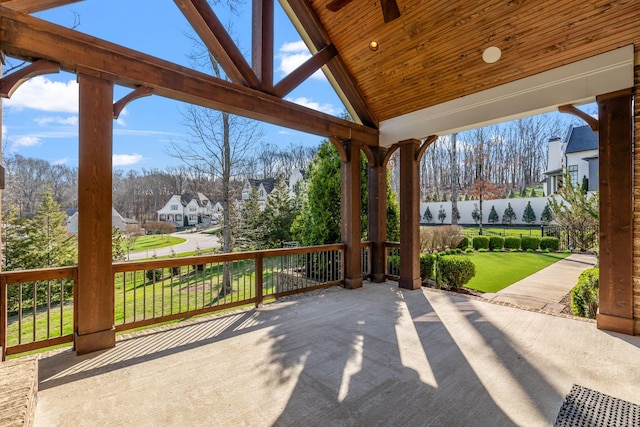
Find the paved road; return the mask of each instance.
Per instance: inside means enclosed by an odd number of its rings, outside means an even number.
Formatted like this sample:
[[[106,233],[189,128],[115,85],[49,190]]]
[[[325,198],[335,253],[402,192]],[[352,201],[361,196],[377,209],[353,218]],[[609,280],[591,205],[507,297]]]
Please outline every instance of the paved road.
[[[207,249],[220,246],[219,238],[211,234],[196,232],[180,232],[172,234],[172,236],[187,239],[187,241],[173,246],[165,247],[152,250],[134,253],[130,255],[129,260],[138,260],[152,257],[154,254],[159,257],[162,256],[167,256],[171,254],[173,250],[176,254],[185,252],[194,251],[198,249]]]

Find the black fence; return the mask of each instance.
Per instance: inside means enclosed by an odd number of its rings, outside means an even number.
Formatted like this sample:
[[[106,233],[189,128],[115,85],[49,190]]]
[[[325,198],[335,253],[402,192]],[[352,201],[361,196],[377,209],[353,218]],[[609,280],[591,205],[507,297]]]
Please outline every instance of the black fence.
[[[483,236],[519,237],[521,238],[526,236],[537,237],[557,237],[559,240],[559,250],[585,251],[589,251],[598,247],[598,226],[572,227],[564,227],[552,225],[532,226],[528,227],[516,226],[501,226],[488,225],[483,227]],[[471,239],[479,234],[479,226],[464,226],[463,235]]]

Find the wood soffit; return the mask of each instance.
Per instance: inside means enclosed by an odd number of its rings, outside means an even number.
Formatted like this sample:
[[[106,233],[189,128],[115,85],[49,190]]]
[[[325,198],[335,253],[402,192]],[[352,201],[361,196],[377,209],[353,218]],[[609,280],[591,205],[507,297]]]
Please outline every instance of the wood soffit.
[[[297,122],[289,115],[302,114],[309,118],[303,126],[312,133],[348,139],[364,135],[367,145],[374,145],[379,122],[492,88],[631,44],[640,47],[640,2],[636,0],[565,0],[557,2],[540,2],[521,0],[487,0],[482,2],[425,0],[397,0],[401,17],[384,24],[378,0],[352,1],[335,13],[325,8],[329,0],[279,0],[312,51],[323,53],[294,79],[276,90],[268,84],[260,84],[261,72],[242,61],[219,30],[203,0],[175,0],[195,28],[212,49],[227,55],[226,63],[234,78],[234,84],[222,85],[227,92],[241,92],[237,101],[230,93],[207,104],[216,109],[231,101],[228,111],[239,114],[249,107],[248,96],[269,101],[269,106],[249,117],[302,130],[289,124]],[[321,114],[313,115],[279,99],[293,85],[323,63],[325,71],[361,127],[355,124],[345,125],[342,120]],[[153,87],[154,93],[188,101],[198,98],[197,94],[183,93],[181,87],[166,87],[167,73],[182,67],[164,63],[156,85],[121,77],[119,83],[135,87],[142,85]],[[3,18],[1,32],[4,52],[11,56],[55,60],[42,52],[26,49],[28,43],[40,42],[41,37],[34,33],[31,40],[13,33],[9,38],[22,40],[20,48],[6,44],[9,21]],[[33,12],[72,3],[79,0],[0,0],[0,6],[21,12]],[[492,65],[482,61],[482,52],[489,46],[498,46],[502,52],[502,58]],[[146,66],[159,65],[143,54],[125,49],[130,60],[144,62]],[[370,40],[379,44],[377,52],[369,49]],[[311,121],[320,117],[323,122],[322,129]],[[271,108],[283,109],[286,114],[273,114]],[[98,39],[88,38],[83,43],[102,43]],[[58,61],[64,69],[77,67]],[[97,56],[88,62],[106,61]],[[191,73],[181,69],[182,79]],[[108,56],[111,50],[102,50]]]

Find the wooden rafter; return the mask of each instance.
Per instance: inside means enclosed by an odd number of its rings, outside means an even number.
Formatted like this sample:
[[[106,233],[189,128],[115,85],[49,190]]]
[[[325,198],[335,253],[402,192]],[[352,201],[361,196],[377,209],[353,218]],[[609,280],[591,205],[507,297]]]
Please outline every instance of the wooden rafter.
[[[262,88],[261,82],[251,68],[206,0],[173,0],[185,16],[208,49],[220,64],[231,81],[246,86],[256,89]]]
[[[378,130],[337,118],[278,98],[263,92],[232,83],[111,43],[26,15],[7,10],[0,17],[0,42],[6,55],[29,60],[46,59],[57,62],[64,71],[75,72],[80,66],[115,75],[117,84],[128,87],[146,86],[152,88],[157,95],[218,110],[325,137],[337,137],[341,139],[353,139],[368,145],[378,146]]]
[[[82,1],[83,0],[0,0],[0,6],[3,6],[19,12],[28,13],[34,13],[53,8]]]
[[[347,68],[341,57],[337,56],[327,65],[332,77],[342,90],[343,95],[351,106],[358,119],[366,126],[378,128],[378,120],[372,110]],[[317,51],[328,45],[332,44],[331,40],[323,28],[318,18],[309,4],[308,0],[282,0],[281,3],[284,7],[288,7],[297,18],[308,39],[312,44],[314,49]]]
[[[254,71],[262,83],[264,90],[270,92],[273,87],[273,71],[274,39],[274,0],[253,0],[252,27],[252,63]]]
[[[599,132],[599,121],[595,118],[584,112],[580,110],[573,105],[569,104],[570,105],[563,105],[558,107],[558,111],[564,113],[570,114],[578,117],[585,121],[589,125],[593,132]]]
[[[45,60],[39,60],[0,79],[0,97],[10,98],[17,88],[23,83],[34,76],[46,74],[58,73],[60,70],[59,64]]]
[[[140,86],[122,98],[118,101],[114,103],[113,110],[113,118],[117,119],[124,108],[131,102],[136,99],[152,95],[154,89],[144,86]]]
[[[273,94],[281,98],[297,87],[300,84],[337,55],[337,51],[333,45],[329,45],[322,49],[284,78],[276,85],[273,91]]]

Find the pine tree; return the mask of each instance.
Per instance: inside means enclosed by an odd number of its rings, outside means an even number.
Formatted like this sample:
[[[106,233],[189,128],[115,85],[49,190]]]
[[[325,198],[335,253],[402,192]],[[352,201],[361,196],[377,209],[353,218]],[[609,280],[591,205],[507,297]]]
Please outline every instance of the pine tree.
[[[499,217],[494,205],[492,205],[491,210],[488,217],[488,222],[492,224],[498,223]]]
[[[525,196],[526,198],[525,190],[524,186],[522,189],[521,187],[520,193],[520,197],[524,198]]]
[[[438,214],[438,220],[439,220],[441,224],[443,224],[447,216],[445,211],[442,205],[440,205],[440,208]]]
[[[553,216],[550,208],[548,204],[546,204],[542,212],[540,219],[544,224],[548,224],[549,223],[553,220]]]
[[[581,188],[583,192],[584,193],[586,194],[588,192],[589,188],[589,181],[587,177],[583,175]]]
[[[511,224],[517,217],[510,203],[508,203],[508,207],[505,210],[502,219],[503,224]]]
[[[530,201],[528,201],[522,216],[522,221],[528,224],[533,224],[536,220],[536,216]]]
[[[249,195],[249,199],[244,202],[240,210],[240,221],[241,225],[239,228],[235,238],[235,246],[243,250],[253,250],[260,249],[264,246],[265,230],[262,211],[260,207],[258,189],[252,186],[251,191]]]
[[[264,210],[262,213],[262,223],[264,227],[265,233],[264,243],[267,248],[276,248],[282,246],[282,242],[292,240],[291,231],[291,226],[297,214],[294,208],[294,203],[290,195],[289,190],[283,179],[279,179],[274,189],[269,196]]]
[[[536,191],[534,186],[533,188],[532,186],[531,190],[530,197],[535,198],[533,197],[537,197]]]
[[[433,221],[433,217],[429,207],[428,205],[426,209],[424,212],[423,217],[423,221],[426,223],[430,223]]]
[[[474,208],[471,215],[472,215],[472,219],[474,220],[477,225],[480,219],[480,213],[478,207],[478,205],[474,203]]]
[[[3,270],[11,271],[12,270],[18,270],[27,268],[27,262],[30,257],[29,249],[30,245],[26,231],[26,221],[18,217],[18,212],[15,206],[5,203],[6,210],[3,214],[2,241],[3,246],[2,250]]]

